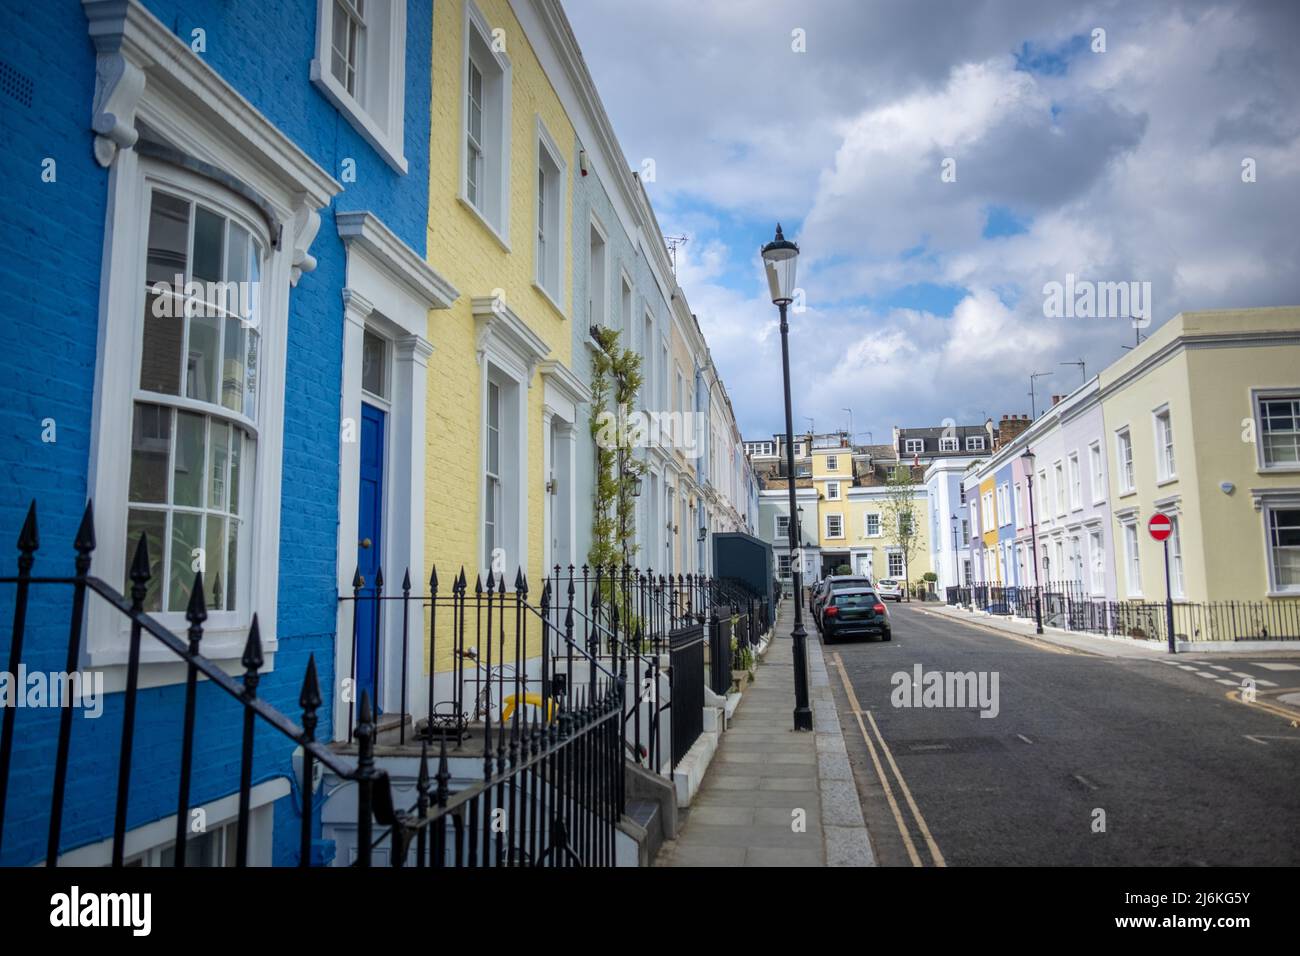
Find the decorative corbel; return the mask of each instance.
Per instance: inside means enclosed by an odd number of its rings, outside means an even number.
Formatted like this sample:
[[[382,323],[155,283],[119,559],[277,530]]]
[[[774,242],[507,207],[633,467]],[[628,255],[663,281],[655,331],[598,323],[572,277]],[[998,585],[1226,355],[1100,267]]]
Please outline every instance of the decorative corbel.
[[[96,64],[96,81],[91,126],[96,135],[93,148],[97,163],[106,168],[111,165],[119,149],[133,147],[138,138],[138,132],[135,127],[135,113],[146,83],[145,74],[138,66],[128,61],[119,48],[98,52]]]
[[[294,213],[293,219],[289,226],[291,248],[292,252],[291,285],[296,286],[303,273],[314,271],[318,262],[308,251],[320,227],[320,215],[304,201],[300,201]]]

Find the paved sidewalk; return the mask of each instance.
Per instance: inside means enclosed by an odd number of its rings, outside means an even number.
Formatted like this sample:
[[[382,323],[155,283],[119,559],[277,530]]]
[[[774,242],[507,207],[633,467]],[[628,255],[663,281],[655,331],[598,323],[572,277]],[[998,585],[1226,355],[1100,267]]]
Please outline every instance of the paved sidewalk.
[[[791,729],[794,700],[792,643],[789,633],[794,612],[790,600],[781,604],[776,635],[719,744],[718,750],[690,807],[683,810],[678,837],[662,846],[654,866],[867,866],[875,864],[830,687],[829,679],[815,631],[808,638],[810,692],[816,731],[797,733]]]

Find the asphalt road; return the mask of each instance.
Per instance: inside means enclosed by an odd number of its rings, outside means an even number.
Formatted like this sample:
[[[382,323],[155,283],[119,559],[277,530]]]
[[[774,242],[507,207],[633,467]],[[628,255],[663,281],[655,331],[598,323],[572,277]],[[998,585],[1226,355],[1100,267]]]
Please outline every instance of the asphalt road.
[[[837,642],[825,648],[830,677],[877,859],[884,865],[1166,865],[1300,865],[1300,731],[1283,717],[1228,699],[1237,674],[1249,674],[1277,691],[1300,687],[1300,656],[1179,656],[1176,664],[1065,653],[923,612],[915,605],[892,606],[893,641]],[[924,671],[984,673],[987,689],[997,673],[997,715],[980,718],[978,708],[893,706],[894,673],[905,672],[910,686],[918,662]],[[858,706],[856,714],[841,675],[846,675]]]

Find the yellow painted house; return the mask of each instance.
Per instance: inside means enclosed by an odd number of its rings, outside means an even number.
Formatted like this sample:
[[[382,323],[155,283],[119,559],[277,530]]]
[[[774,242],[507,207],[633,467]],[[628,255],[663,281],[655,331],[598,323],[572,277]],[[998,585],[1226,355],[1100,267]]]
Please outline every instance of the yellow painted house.
[[[918,581],[925,572],[931,570],[927,530],[929,526],[928,499],[923,485],[915,485],[912,502],[916,533],[910,559],[905,561],[896,535],[889,525],[892,518],[887,487],[880,484],[855,484],[852,447],[812,448],[812,482],[817,494],[817,538],[820,551],[820,566],[815,573],[825,574],[847,564],[853,572],[876,579],[888,577],[906,578],[912,582]]]
[[[480,0],[472,3],[438,3],[434,9],[432,121],[428,239],[428,260],[462,292],[451,308],[431,316],[426,462],[430,482],[426,524],[427,564],[454,573],[464,565],[470,578],[493,565],[504,571],[509,588],[521,566],[532,582],[542,578],[543,521],[544,492],[544,388],[536,387],[541,376],[567,380],[572,337],[569,158],[574,152],[574,130],[507,0]]]

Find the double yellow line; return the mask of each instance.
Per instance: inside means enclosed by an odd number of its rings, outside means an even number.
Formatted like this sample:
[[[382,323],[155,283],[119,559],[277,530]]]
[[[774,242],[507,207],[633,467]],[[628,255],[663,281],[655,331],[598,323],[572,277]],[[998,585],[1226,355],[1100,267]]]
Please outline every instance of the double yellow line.
[[[1300,726],[1300,716],[1297,712],[1265,700],[1256,699],[1252,701],[1245,700],[1238,690],[1228,691],[1225,696],[1229,699],[1264,711],[1287,720],[1293,728]],[[1285,689],[1282,693],[1289,693]]]
[[[832,653],[832,662],[838,671],[852,712],[855,717],[912,865],[919,868],[925,865],[913,840],[889,779],[883,768],[877,749],[877,743],[896,779],[902,795],[913,816],[935,866],[946,867],[946,863],[910,790],[894,759],[892,752],[880,732],[871,712],[862,710],[845,670],[840,653]],[[867,728],[868,722],[875,737],[875,743]]]

